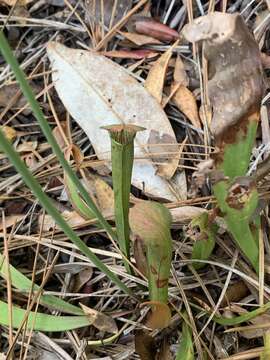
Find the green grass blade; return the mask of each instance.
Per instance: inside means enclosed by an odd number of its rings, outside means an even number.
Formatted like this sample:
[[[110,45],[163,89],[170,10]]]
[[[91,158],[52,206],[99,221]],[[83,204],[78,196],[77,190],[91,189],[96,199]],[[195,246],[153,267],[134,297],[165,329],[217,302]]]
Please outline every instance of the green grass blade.
[[[91,325],[90,319],[86,316],[58,316],[45,314],[41,313],[29,312],[27,324],[27,329],[33,329],[38,331],[51,332],[57,332],[70,330],[79,328]],[[13,328],[18,329],[24,319],[26,312],[26,310],[20,308],[12,305],[12,324]],[[7,303],[0,301],[0,324],[2,325],[9,326],[9,307]]]
[[[130,238],[129,215],[129,202],[131,186],[131,181],[134,156],[134,140],[137,131],[144,130],[140,127],[131,125],[110,125],[102,128],[109,131],[111,139],[111,150],[112,172],[114,196],[115,220],[119,246],[122,252],[129,261],[130,258]],[[124,262],[128,273],[132,273],[128,262]]]
[[[249,321],[253,319],[258,316],[263,314],[270,309],[270,302],[269,302],[264,305],[256,309],[242,315],[231,318],[226,318],[215,316],[213,317],[213,321],[214,321],[219,324],[225,326],[232,326],[241,324],[241,323]]]
[[[66,173],[77,187],[82,196],[86,203],[93,212],[100,223],[102,228],[106,230],[108,234],[116,240],[116,235],[109,223],[108,223],[99,210],[80,181],[71,168],[66,160],[62,151],[55,139],[48,123],[44,116],[42,111],[36,99],[32,90],[27,81],[25,76],[12,52],[3,32],[4,31],[0,31],[0,49],[3,56],[12,69],[24,95],[28,101],[35,116],[43,132],[44,136],[46,136],[48,142],[51,146],[53,151],[57,157],[63,168]]]
[[[177,360],[194,360],[194,350],[192,338],[192,333],[191,329],[185,321],[183,319],[182,332],[180,343],[180,345],[177,352],[176,359]]]
[[[90,220],[95,219],[95,215],[93,211],[91,209],[82,198],[76,186],[72,180],[67,176],[65,177],[66,181],[66,184],[70,201],[73,207],[78,213],[79,215],[88,220]]]
[[[127,294],[131,294],[130,290],[115,274],[111,272],[107,266],[102,263],[99,259],[76,234],[63,218],[59,212],[51,202],[48,196],[44,192],[38,182],[30,172],[17,153],[14,149],[10,142],[6,139],[2,131],[0,129],[0,149],[4,151],[7,155],[9,159],[16,169],[21,175],[23,179],[27,186],[31,189],[33,193],[47,212],[48,214],[52,216],[55,221],[63,231],[70,240],[77,246],[82,253],[86,256],[96,265],[99,270],[107,275],[113,283],[114,283]]]
[[[49,308],[52,309],[58,310],[62,312],[78,315],[84,315],[83,311],[78,307],[71,304],[55,296],[47,295],[41,295],[39,299],[40,304]],[[32,287],[32,281],[25,276],[9,263],[9,268],[11,279],[11,284],[17,289],[28,293]],[[0,276],[7,280],[8,272],[7,262],[4,256],[0,253]],[[39,291],[40,287],[34,283],[33,290],[34,292]]]

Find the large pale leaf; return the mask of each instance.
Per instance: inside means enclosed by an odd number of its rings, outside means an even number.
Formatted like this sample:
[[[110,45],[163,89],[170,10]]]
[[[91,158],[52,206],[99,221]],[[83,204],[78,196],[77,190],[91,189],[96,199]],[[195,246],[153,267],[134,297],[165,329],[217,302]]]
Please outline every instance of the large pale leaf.
[[[176,174],[169,181],[155,174],[168,165],[171,169],[172,163],[176,164],[171,176],[176,169],[177,163],[174,159],[170,159],[170,152],[173,152],[175,158],[178,148],[174,132],[165,114],[156,100],[122,67],[101,55],[93,52],[68,48],[56,42],[51,42],[48,47],[48,55],[52,65],[52,75],[55,87],[62,101],[72,116],[83,129],[88,136],[99,158],[105,160],[110,160],[110,142],[109,135],[99,127],[119,123],[133,124],[145,127],[145,131],[139,133],[136,142],[135,157],[139,158],[134,165],[132,184],[144,190],[146,194],[167,199],[173,201],[185,197],[186,193],[185,177],[183,172]],[[152,163],[150,150],[154,148],[153,139],[155,137],[155,144],[164,144],[164,150],[169,152],[167,158],[162,157],[162,164],[159,158],[159,165]]]

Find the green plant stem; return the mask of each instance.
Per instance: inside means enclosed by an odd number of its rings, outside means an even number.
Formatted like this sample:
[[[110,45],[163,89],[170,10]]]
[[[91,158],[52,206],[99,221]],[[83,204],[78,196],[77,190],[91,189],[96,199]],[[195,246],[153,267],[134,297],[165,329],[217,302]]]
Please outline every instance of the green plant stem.
[[[114,200],[115,220],[118,242],[120,249],[127,259],[130,260],[130,238],[129,215],[129,202],[131,186],[132,171],[134,159],[134,140],[137,131],[143,130],[144,128],[132,125],[112,125],[103,127],[105,129],[109,131],[111,142],[112,179],[113,179]],[[131,274],[132,271],[128,262],[124,260],[124,262],[127,272]]]
[[[64,232],[69,239],[75,244],[84,255],[88,257],[93,264],[95,264],[100,271],[105,273],[109,277],[111,281],[118,285],[126,294],[131,294],[130,290],[115,274],[111,272],[107,266],[102,263],[99,259],[87,246],[77,235],[72,229],[66,222],[58,211],[52,204],[48,196],[44,192],[38,182],[30,172],[17,153],[11,144],[6,138],[0,129],[0,147],[7,155],[11,162],[22,177],[27,186],[31,189],[33,193],[47,212],[48,214],[52,216],[55,221]]]
[[[4,34],[3,31],[0,31],[0,49],[3,56],[12,69],[24,95],[28,101],[35,116],[43,132],[46,137],[48,142],[51,146],[53,151],[57,157],[63,168],[66,173],[78,189],[86,203],[93,212],[104,230],[115,240],[117,240],[116,235],[109,223],[108,223],[99,210],[80,181],[71,168],[66,160],[62,151],[56,141],[53,135],[49,125],[43,114],[43,113],[36,99],[32,90],[27,81],[23,71],[21,69],[17,60],[13,54]]]

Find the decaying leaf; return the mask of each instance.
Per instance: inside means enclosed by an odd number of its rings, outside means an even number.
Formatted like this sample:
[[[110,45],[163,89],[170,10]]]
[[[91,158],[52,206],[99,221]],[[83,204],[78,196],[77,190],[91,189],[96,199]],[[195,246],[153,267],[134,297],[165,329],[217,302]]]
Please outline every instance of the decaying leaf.
[[[93,52],[70,49],[58,43],[50,43],[48,47],[48,54],[52,64],[52,74],[55,87],[61,99],[69,112],[87,134],[99,158],[108,161],[110,157],[110,137],[99,127],[115,124],[127,123],[145,127],[145,131],[138,134],[135,144],[135,155],[138,159],[134,164],[132,184],[142,189],[147,193],[153,196],[167,199],[172,201],[181,198],[186,192],[186,186],[183,181],[183,173],[177,173],[170,182],[156,174],[158,167],[153,164],[146,148],[151,131],[157,131],[161,140],[164,135],[171,137],[173,143],[177,143],[173,130],[165,114],[155,99],[134,79],[120,66],[103,56]],[[175,171],[178,164],[175,163]]]
[[[85,2],[87,18],[89,19],[89,22],[93,23],[93,19],[97,24],[105,25],[106,27],[110,27],[114,25],[123,18],[125,14],[129,11],[132,5],[132,0],[86,0]]]
[[[135,332],[135,350],[138,355],[139,355],[141,360],[155,360],[156,350],[154,338],[148,334],[145,330],[140,330]]]
[[[148,74],[147,78],[145,82],[145,87],[152,96],[156,98],[160,105],[162,100],[162,95],[164,83],[168,66],[170,60],[172,55],[173,46],[172,46],[163,54],[160,57],[154,64],[150,70]]]
[[[111,317],[95,310],[86,306],[82,304],[80,304],[84,312],[88,317],[93,326],[95,326],[98,330],[115,334],[119,331],[118,330],[115,320]]]
[[[191,42],[204,41],[204,56],[208,60],[209,74],[209,98],[213,107],[213,116],[211,124],[211,131],[215,137],[219,137],[229,128],[240,124],[244,119],[253,114],[259,112],[262,95],[264,90],[263,75],[260,53],[257,43],[239,14],[230,14],[215,12],[199,18],[192,23],[185,26],[183,30],[183,34],[186,39]]]
[[[200,120],[199,116],[197,103],[195,98],[193,94],[186,86],[182,85],[180,85],[177,90],[174,96],[173,95],[173,100],[176,105],[179,109],[190,121],[195,128],[201,128]]]
[[[135,20],[135,30],[139,33],[144,34],[165,42],[170,42],[179,39],[179,35],[178,32],[159,22],[149,17],[142,16],[138,16]]]

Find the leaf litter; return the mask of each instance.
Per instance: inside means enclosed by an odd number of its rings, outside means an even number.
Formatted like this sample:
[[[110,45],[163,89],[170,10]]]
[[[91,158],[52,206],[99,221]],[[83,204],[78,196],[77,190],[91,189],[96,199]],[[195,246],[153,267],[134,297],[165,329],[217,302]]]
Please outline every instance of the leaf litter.
[[[67,266],[64,273],[51,274],[44,292],[63,299],[80,311],[79,302],[88,308],[91,323],[95,318],[97,327],[89,326],[71,333],[54,333],[51,340],[68,352],[71,358],[111,358],[150,359],[175,358],[184,348],[185,358],[202,359],[205,354],[198,353],[194,341],[210,346],[213,334],[215,346],[208,353],[209,359],[220,359],[219,354],[227,354],[228,359],[260,357],[263,347],[262,335],[268,325],[268,311],[236,326],[243,328],[233,334],[225,331],[226,317],[237,317],[259,307],[258,292],[264,292],[265,300],[269,297],[268,201],[269,195],[269,180],[266,175],[258,184],[259,198],[264,200],[262,223],[262,232],[265,245],[265,272],[264,289],[244,257],[239,252],[235,265],[231,266],[237,248],[222,222],[222,213],[213,211],[215,200],[211,195],[208,170],[204,173],[194,195],[189,197],[192,177],[199,164],[212,153],[218,157],[222,150],[222,142],[216,141],[227,128],[241,124],[241,119],[250,111],[260,111],[260,98],[265,96],[265,122],[269,121],[269,98],[266,91],[269,86],[269,27],[267,2],[238,1],[222,3],[230,18],[217,12],[204,16],[213,4],[196,2],[191,9],[189,1],[185,6],[180,1],[144,3],[133,16],[126,16],[138,1],[97,1],[73,2],[19,2],[27,12],[16,20],[14,12],[8,20],[1,14],[0,21],[8,21],[6,32],[31,80],[41,105],[49,123],[56,128],[55,135],[64,151],[68,145],[59,134],[59,121],[69,143],[77,146],[84,155],[79,167],[73,164],[78,173],[87,172],[89,191],[105,214],[113,220],[109,139],[99,126],[125,122],[147,127],[146,133],[141,135],[136,148],[131,205],[146,199],[163,202],[172,215],[173,260],[172,269],[179,281],[169,278],[169,305],[172,316],[166,329],[152,332],[147,328],[147,306],[140,307],[138,302],[120,293],[99,270],[91,266],[83,267],[87,260],[69,243],[64,235],[42,211],[32,194],[15,174],[5,155],[1,152],[1,212],[10,209],[1,225],[1,253],[4,248],[4,237],[8,238],[10,263],[29,279],[36,277],[34,282],[39,286],[47,265],[59,249],[57,264],[82,262],[80,274],[73,272]],[[31,166],[39,182],[83,240],[117,273],[134,289],[141,302],[148,301],[148,292],[144,286],[147,269],[145,262],[145,250],[135,238],[134,256],[142,277],[138,274],[129,275],[125,271],[118,252],[94,221],[87,221],[73,205],[69,195],[61,196],[65,186],[64,174],[44,138],[23,97],[18,93],[18,85],[10,82],[10,72],[2,62],[0,91],[1,125],[25,161]],[[196,219],[203,214],[219,226],[212,256],[195,272],[186,261],[192,258],[194,239],[190,234],[197,231]],[[259,130],[251,159],[253,172],[263,159],[267,161],[267,149],[261,140],[270,136]],[[26,358],[40,347],[34,336],[29,338],[30,349],[22,334],[15,350],[15,359],[21,350]],[[217,315],[200,336],[196,337],[214,309],[231,270],[233,274]],[[15,284],[12,289],[12,302],[21,309],[27,309],[27,292]],[[161,63],[151,81],[156,87],[157,101],[147,91],[151,70]],[[44,63],[38,49],[44,50],[49,38],[58,41],[49,46],[50,62]],[[2,328],[0,353],[6,353],[9,323]],[[182,290],[192,311],[183,319],[180,314],[184,310]],[[204,122],[205,96],[206,90],[212,110],[207,114],[208,124]],[[3,278],[1,282],[1,299],[7,303],[7,281]],[[3,14],[7,13],[16,2],[2,0]],[[45,308],[42,301],[37,313],[53,314],[53,308]],[[22,212],[12,212],[18,200],[23,201]],[[197,233],[197,241],[206,241],[204,234]],[[244,23],[254,32],[255,38],[244,29]],[[107,168],[100,177],[98,172],[105,164]],[[238,285],[242,281],[246,285],[243,293]],[[186,13],[196,21],[189,24]],[[197,329],[187,320],[192,316]],[[139,337],[137,331],[142,327],[145,332]],[[187,40],[198,43],[195,49]],[[154,319],[164,321],[166,314]],[[53,86],[48,84],[52,72]],[[34,260],[35,252],[38,260],[35,269]],[[234,313],[222,309],[227,305]],[[202,51],[208,68],[202,62]],[[122,21],[122,27],[117,27],[117,21]],[[102,41],[109,31],[108,41]],[[48,102],[48,92],[53,102]],[[207,137],[209,129],[213,137]],[[227,266],[228,273],[220,265]],[[49,21],[45,27],[43,20]]]

